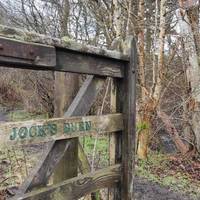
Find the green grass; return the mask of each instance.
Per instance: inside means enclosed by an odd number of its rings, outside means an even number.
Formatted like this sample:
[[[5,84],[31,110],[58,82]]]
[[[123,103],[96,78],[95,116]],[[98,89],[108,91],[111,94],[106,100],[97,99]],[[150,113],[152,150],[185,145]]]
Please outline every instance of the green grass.
[[[109,152],[108,154],[109,146],[109,141],[108,137],[100,137],[96,139],[98,140],[97,141],[95,150],[95,162],[97,167],[103,167],[108,165],[109,161]],[[86,136],[88,137],[80,138],[80,141],[83,147],[85,152],[89,159],[90,160],[91,160],[93,155],[95,142],[95,138],[94,137]]]
[[[143,160],[137,161],[136,172],[137,176],[145,178],[150,181],[155,182],[161,185],[162,186],[166,186],[171,188],[172,190],[181,192],[186,193],[198,199],[200,199],[200,191],[199,182],[193,180],[186,174],[175,171],[169,169],[169,156],[158,152],[150,152],[147,160],[141,161]],[[101,152],[101,158],[100,156],[101,162],[98,164],[102,166],[108,165],[109,155],[108,151],[109,143],[108,137],[101,137],[103,138],[98,138],[96,155],[98,160],[99,156],[99,152]],[[91,158],[92,152],[94,148],[94,144],[95,138],[91,137],[86,137],[81,139],[81,143],[84,144],[84,149],[89,158]]]

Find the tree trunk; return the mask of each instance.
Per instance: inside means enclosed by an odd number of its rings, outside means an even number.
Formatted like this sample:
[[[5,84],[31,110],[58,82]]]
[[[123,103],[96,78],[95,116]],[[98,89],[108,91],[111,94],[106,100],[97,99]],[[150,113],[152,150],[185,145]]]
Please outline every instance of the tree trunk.
[[[149,114],[151,112],[149,109],[149,103],[147,102],[149,98],[147,97],[145,81],[145,44],[144,39],[145,41],[144,34],[144,0],[140,0],[139,5],[139,11],[138,15],[139,19],[138,26],[138,45],[139,65],[139,71],[138,69],[139,75],[139,81],[141,89],[141,99],[142,101],[140,105],[139,122],[141,124],[145,126],[145,128],[143,127],[140,129],[138,137],[138,144],[137,153],[139,158],[142,159],[146,159],[147,157],[148,142],[150,127],[151,122]]]
[[[138,158],[142,159],[146,159],[148,155],[148,149],[149,141],[149,137],[152,131],[151,126],[152,122],[152,118],[155,108],[155,104],[153,100],[149,98],[148,101],[147,101],[140,106],[139,114],[139,118],[138,127],[139,128],[138,135],[138,139],[137,144],[138,142],[137,152]]]
[[[161,0],[160,5],[160,23],[159,30],[160,28],[159,39],[159,50],[158,59],[157,70],[157,74],[158,74],[156,79],[155,86],[153,93],[153,98],[157,101],[155,102],[159,102],[162,89],[162,84],[164,76],[164,49],[166,28],[166,2],[168,1],[164,0]]]
[[[157,113],[160,118],[164,124],[166,129],[170,135],[172,139],[176,146],[177,150],[183,154],[183,155],[187,153],[189,151],[189,147],[183,142],[178,133],[175,127],[171,122],[168,115],[163,112],[158,111]]]
[[[121,2],[121,0],[113,0],[114,8],[114,21],[116,36],[116,38],[121,38],[122,34],[122,17],[121,19],[122,9],[120,4]]]
[[[187,56],[188,60],[187,77],[188,83],[190,90],[190,94],[189,101],[188,105],[192,116],[191,123],[191,132],[193,132],[195,136],[196,140],[196,146],[198,151],[200,152],[200,128],[199,124],[200,120],[200,112],[199,114],[200,106],[200,75],[199,60],[198,56],[199,42],[199,31],[196,27],[196,26],[198,22],[198,18],[194,16],[197,14],[195,13],[197,8],[193,7],[186,12],[185,10],[181,9],[179,11],[179,22],[181,34],[183,38],[185,47],[187,54],[182,56]],[[179,0],[180,7],[183,8],[183,1]]]
[[[139,131],[138,142],[138,151],[137,151],[139,159],[146,159],[147,157],[149,140],[149,136],[151,133],[152,116],[154,115],[156,109],[159,109],[159,104],[162,88],[162,84],[164,76],[164,51],[165,37],[166,5],[166,0],[161,0],[160,5],[160,24],[159,29],[160,27],[159,40],[159,50],[157,68],[155,68],[157,73],[154,72],[154,75],[159,74],[155,77],[153,77],[153,82],[152,91],[150,92],[147,91],[145,83],[145,61],[144,38],[144,0],[140,0],[139,7],[139,11],[140,27],[138,35],[139,51],[139,72],[140,84],[142,89],[141,93],[142,97],[142,102],[140,116],[141,130]]]

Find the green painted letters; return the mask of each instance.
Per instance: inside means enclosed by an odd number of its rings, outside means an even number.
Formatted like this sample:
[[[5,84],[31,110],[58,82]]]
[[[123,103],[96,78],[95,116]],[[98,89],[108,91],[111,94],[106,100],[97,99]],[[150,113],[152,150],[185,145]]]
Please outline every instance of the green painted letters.
[[[12,131],[11,135],[10,136],[10,140],[15,140],[17,136],[17,128],[13,128]]]
[[[29,130],[29,135],[31,138],[36,136],[37,134],[37,127],[36,126],[32,126]]]
[[[90,131],[92,129],[92,125],[91,121],[82,122],[81,120],[81,122],[67,123],[64,124],[64,133],[70,133],[75,132],[79,131],[77,132],[84,131]]]
[[[47,125],[49,126],[49,134],[51,135],[55,135],[57,132],[57,125],[55,124],[51,124]]]
[[[28,135],[28,131],[27,127],[21,127],[19,130],[18,134],[20,139],[25,139]]]
[[[29,127],[22,127],[16,128],[18,127],[13,128],[11,133],[9,137],[10,137],[10,140],[14,140],[21,139],[21,140],[31,138],[42,137],[46,137],[56,135],[58,131],[58,125],[56,124],[52,124],[48,123],[50,124],[40,125],[36,125]],[[60,124],[61,128],[63,125],[63,133],[66,134],[76,132],[90,131],[92,129],[92,125],[91,121],[87,121],[83,122],[84,121],[78,121],[80,122],[75,122]]]

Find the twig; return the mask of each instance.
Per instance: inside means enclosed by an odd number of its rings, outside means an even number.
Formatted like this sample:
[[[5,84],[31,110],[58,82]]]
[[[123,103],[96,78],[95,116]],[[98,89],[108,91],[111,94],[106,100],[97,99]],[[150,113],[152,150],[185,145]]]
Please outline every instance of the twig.
[[[22,150],[24,158],[25,168],[26,172],[26,176],[28,176],[28,171],[26,159],[26,155],[23,147],[22,146]]]
[[[99,137],[98,129],[97,132],[95,139],[93,150],[92,161],[91,166],[91,170],[93,173],[94,169],[94,165],[96,153],[96,149],[98,140],[98,135]],[[98,115],[102,115],[104,106],[105,104],[106,99],[109,89],[110,84],[111,82],[111,78],[108,78],[108,82],[105,93],[101,107],[100,111],[99,111]]]

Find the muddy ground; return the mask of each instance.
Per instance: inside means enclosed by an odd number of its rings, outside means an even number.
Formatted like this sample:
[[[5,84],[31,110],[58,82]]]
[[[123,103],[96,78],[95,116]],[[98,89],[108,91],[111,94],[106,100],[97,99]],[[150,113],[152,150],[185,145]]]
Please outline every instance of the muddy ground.
[[[171,191],[170,189],[166,187],[162,187],[156,183],[148,181],[148,180],[142,178],[138,178],[138,176],[135,180],[135,200],[199,200],[200,198],[193,199],[188,196],[187,195],[176,192]],[[15,188],[14,190],[10,190],[11,194],[12,192],[16,192]],[[3,197],[2,199],[0,195],[0,200],[4,200],[4,199]]]
[[[179,192],[175,192],[171,191],[168,187],[163,187],[156,183],[145,180],[147,179],[139,178],[137,177],[135,181],[135,200],[200,200],[200,197],[194,198],[192,198],[186,195]]]
[[[185,194],[183,194],[179,192],[174,192],[169,189],[170,188],[160,186],[159,184],[152,182],[149,181],[145,179],[136,177],[138,178],[135,179],[135,200],[199,200],[200,198],[200,197],[194,198],[192,198]],[[9,194],[13,193],[13,195],[16,191],[16,189],[12,188],[14,189],[9,190]],[[2,199],[4,200],[4,198],[1,198],[1,194],[0,196],[0,200]],[[10,194],[9,197],[11,197]]]
[[[195,198],[190,197],[190,196],[183,193],[177,192],[175,192],[171,190],[167,187],[160,186],[159,184],[149,181],[143,178],[138,178],[138,176],[135,180],[135,185],[134,190],[135,188],[134,194],[135,192],[134,198],[136,200],[200,200],[200,196]],[[0,200],[5,200],[12,197],[16,192],[19,189],[15,188],[11,188],[6,191],[3,192],[2,190],[0,193]]]

